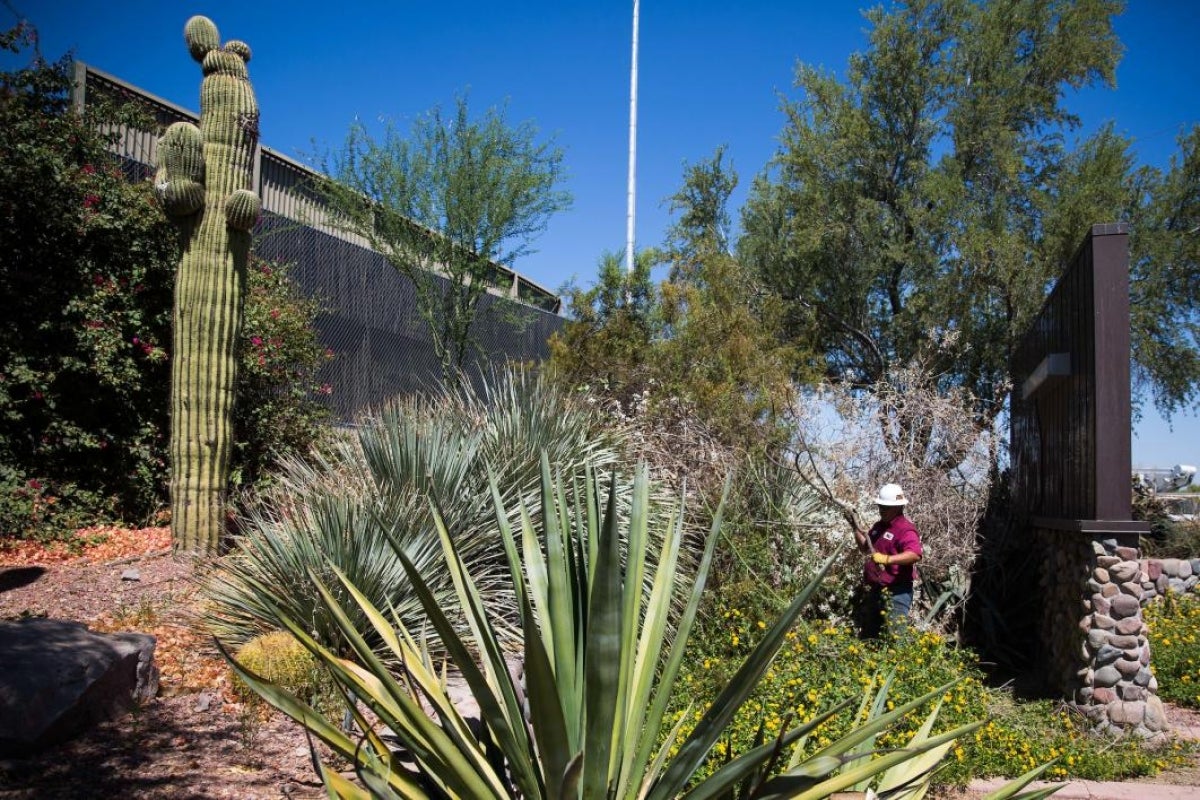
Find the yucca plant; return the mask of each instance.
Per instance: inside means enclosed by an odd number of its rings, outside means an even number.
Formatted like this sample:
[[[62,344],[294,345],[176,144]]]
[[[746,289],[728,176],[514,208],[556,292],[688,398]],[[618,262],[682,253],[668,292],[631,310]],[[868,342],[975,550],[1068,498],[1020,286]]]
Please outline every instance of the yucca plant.
[[[488,388],[478,392],[467,384],[427,399],[412,398],[394,401],[362,424],[356,433],[341,435],[322,452],[283,461],[274,491],[246,512],[237,545],[205,580],[208,627],[221,639],[235,646],[283,626],[275,608],[297,620],[323,645],[346,653],[344,640],[309,576],[314,572],[334,593],[356,627],[376,645],[382,644],[332,571],[338,568],[374,606],[394,611],[409,628],[423,625],[424,613],[393,547],[398,543],[438,601],[453,605],[453,586],[432,521],[431,506],[440,507],[461,560],[491,609],[514,609],[488,482],[489,471],[495,475],[505,506],[515,515],[522,504],[533,506],[539,493],[541,453],[546,453],[555,469],[568,476],[583,476],[586,466],[608,470],[617,460],[624,433],[565,390],[520,368],[512,368],[495,376]],[[630,486],[627,480],[621,488],[620,506],[626,514]]]
[[[573,481],[552,477],[548,459],[541,460],[541,514],[522,504],[514,527],[495,479],[490,486],[515,599],[520,644],[510,652],[440,513],[432,516],[455,589],[454,609],[465,619],[465,631],[459,628],[398,542],[395,551],[453,668],[464,679],[480,709],[481,727],[475,732],[447,695],[445,663],[440,668],[421,638],[394,614],[378,608],[342,574],[339,583],[385,644],[391,658],[383,659],[356,629],[333,587],[314,575],[315,586],[354,652],[345,660],[307,634],[304,622],[279,611],[285,627],[324,663],[342,689],[361,734],[352,738],[311,708],[238,665],[231,665],[253,689],[354,764],[364,789],[322,765],[321,774],[333,797],[472,798],[634,798],[821,797],[853,786],[950,743],[978,723],[918,739],[903,750],[861,753],[859,746],[950,687],[942,688],[874,717],[838,741],[805,758],[792,745],[848,706],[843,704],[751,750],[694,784],[695,773],[768,667],[835,555],[775,623],[686,737],[680,723],[664,733],[664,717],[696,613],[722,518],[718,508],[682,613],[671,615],[685,531],[677,519],[653,547],[647,469],[637,469],[627,523],[616,512],[616,490],[610,489],[602,509],[602,487],[594,475]],[[524,685],[513,678],[512,657],[523,661]],[[401,745],[396,753],[387,744],[392,737]],[[385,662],[404,665],[395,675]]]

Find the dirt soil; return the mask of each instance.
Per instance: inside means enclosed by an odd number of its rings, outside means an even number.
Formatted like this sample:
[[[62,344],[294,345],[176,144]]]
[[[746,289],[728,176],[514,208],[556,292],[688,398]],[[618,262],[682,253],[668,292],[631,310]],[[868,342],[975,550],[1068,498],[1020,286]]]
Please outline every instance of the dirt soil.
[[[242,704],[229,688],[232,676],[210,639],[194,623],[199,609],[193,563],[172,558],[168,528],[131,529],[102,528],[80,531],[76,547],[51,549],[30,545],[0,551],[0,619],[39,616],[75,620],[101,631],[131,630],[153,634],[157,638],[156,657],[161,673],[161,691],[155,701],[32,758],[0,760],[0,800],[121,797],[172,800],[292,798],[302,800],[326,797],[313,767],[308,740],[300,727],[282,715]],[[1177,733],[1200,741],[1200,712],[1168,706],[1168,715]],[[1138,782],[1200,786],[1199,757],[1190,766]],[[974,797],[969,791],[943,791],[942,798]]]
[[[193,566],[170,556],[168,528],[140,530],[96,529],[81,532],[79,547],[49,551],[36,545],[0,551],[0,620],[32,615],[81,621],[96,631],[135,630],[157,636],[156,658],[161,674],[161,692],[155,700],[76,739],[29,758],[0,760],[0,798],[93,798],[120,797],[181,800],[208,798],[318,798],[326,796],[312,765],[304,730],[284,716],[241,704],[230,690],[231,674],[211,641],[193,625],[197,607]]]

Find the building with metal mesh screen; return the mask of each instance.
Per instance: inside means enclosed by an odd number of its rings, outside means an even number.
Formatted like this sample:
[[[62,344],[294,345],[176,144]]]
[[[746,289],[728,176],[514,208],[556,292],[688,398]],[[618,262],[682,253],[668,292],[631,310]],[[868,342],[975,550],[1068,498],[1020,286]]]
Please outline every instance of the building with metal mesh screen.
[[[393,397],[439,388],[442,382],[441,364],[431,344],[431,332],[417,311],[414,285],[361,238],[330,225],[327,211],[309,188],[318,173],[267,147],[259,147],[254,160],[253,188],[263,202],[263,218],[255,229],[254,253],[262,258],[293,264],[291,273],[303,292],[317,301],[322,309],[315,322],[320,342],[334,353],[334,359],[323,367],[318,380],[333,387],[331,394],[317,398],[331,409],[337,422],[347,424]],[[496,367],[510,361],[539,362],[548,356],[548,338],[564,324],[557,295],[502,265],[494,265],[502,288],[491,289],[481,301],[470,333],[475,345],[465,371],[473,381],[482,381]],[[80,62],[76,64],[74,104],[80,106],[99,95],[115,101],[138,103],[154,120],[153,130],[127,128],[118,130],[116,149],[131,180],[149,179],[153,175],[159,134],[173,121],[197,122],[198,116]]]

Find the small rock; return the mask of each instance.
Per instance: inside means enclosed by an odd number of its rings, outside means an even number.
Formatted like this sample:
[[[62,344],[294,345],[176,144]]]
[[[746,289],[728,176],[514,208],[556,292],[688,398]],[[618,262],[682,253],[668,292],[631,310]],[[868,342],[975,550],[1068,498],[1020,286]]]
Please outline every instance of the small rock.
[[[1184,591],[1187,592],[1192,590],[1200,581],[1200,576],[1192,575],[1184,580]]]
[[[1122,619],[1117,622],[1116,628],[1116,632],[1121,635],[1136,635],[1141,632],[1142,622],[1137,616]]]
[[[1190,561],[1180,559],[1179,565],[1178,576],[1182,578],[1186,578],[1192,575],[1194,571],[1190,562]]]
[[[1114,647],[1123,650],[1129,650],[1139,647],[1141,644],[1136,636],[1130,635],[1115,635],[1110,638],[1109,643]]]
[[[1139,552],[1136,548],[1126,547],[1116,547],[1115,552],[1116,556],[1123,560],[1137,560],[1139,557]]]
[[[212,702],[212,696],[205,692],[198,695],[194,709],[197,712],[205,712],[209,710]]]
[[[1118,699],[1114,690],[1106,687],[1099,687],[1092,690],[1092,697],[1095,703],[1106,705]]]
[[[1107,705],[1108,717],[1114,723],[1121,725],[1138,725],[1142,723],[1146,716],[1147,703],[1139,701],[1117,701]]]
[[[1119,687],[1119,692],[1122,700],[1129,701],[1144,701],[1149,695],[1145,688],[1139,686],[1126,684]]]
[[[135,582],[140,581],[140,571],[134,568],[130,568],[123,571],[120,577],[121,581],[126,581]]]
[[[1139,661],[1122,658],[1113,663],[1117,670],[1125,679],[1131,679],[1138,674],[1142,667]]]
[[[1088,646],[1094,649],[1098,649],[1107,642],[1108,636],[1108,632],[1101,629],[1092,629],[1087,634],[1086,639]]]
[[[1097,652],[1095,658],[1097,665],[1103,665],[1111,663],[1115,661],[1122,656],[1123,651],[1108,644],[1104,644]]]
[[[1157,686],[1150,687],[1153,679],[1153,675],[1147,667],[1142,666],[1134,677],[1134,683],[1139,686],[1147,687],[1152,692],[1156,690]]]
[[[1193,575],[1200,575],[1200,558],[1194,558],[1189,561],[1192,571]]]
[[[1122,559],[1115,556],[1104,555],[1096,557],[1096,561],[1097,565],[1106,569],[1118,564],[1121,563]]]
[[[1156,696],[1149,696],[1145,702],[1144,724],[1150,731],[1159,732],[1167,730],[1169,726],[1161,700]]]
[[[1091,599],[1092,607],[1095,613],[1102,614],[1108,614],[1111,606],[1110,600],[1101,594],[1094,594]]]
[[[1111,687],[1116,685],[1121,679],[1121,675],[1114,665],[1109,664],[1096,670],[1093,681],[1095,687]]]
[[[1101,593],[1105,598],[1111,598],[1119,594],[1119,587],[1111,582],[1102,586]]]
[[[1108,630],[1114,628],[1116,623],[1114,619],[1102,613],[1097,613],[1093,615],[1093,624],[1098,628]]]
[[[1100,584],[1104,584],[1110,582],[1110,578],[1109,571],[1102,567],[1097,567],[1092,571],[1093,579]]]
[[[1156,559],[1152,559],[1145,562],[1144,569],[1150,581],[1157,581],[1162,574],[1162,562]]]
[[[1117,619],[1121,619],[1138,615],[1140,611],[1140,602],[1135,598],[1125,594],[1121,594],[1112,598],[1110,611],[1112,616]]]
[[[1108,569],[1113,582],[1120,583],[1130,581],[1137,577],[1140,572],[1140,565],[1135,561],[1122,561]]]
[[[1120,588],[1121,592],[1135,598],[1136,599],[1141,600],[1144,593],[1140,582],[1132,581],[1128,581],[1120,584]]]

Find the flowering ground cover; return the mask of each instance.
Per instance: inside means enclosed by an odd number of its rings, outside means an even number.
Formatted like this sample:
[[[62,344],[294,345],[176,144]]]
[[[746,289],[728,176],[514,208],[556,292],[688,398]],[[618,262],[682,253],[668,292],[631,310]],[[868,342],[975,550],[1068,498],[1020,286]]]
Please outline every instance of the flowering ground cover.
[[[1183,595],[1166,594],[1145,608],[1152,654],[1152,669],[1159,683],[1159,695],[1165,700],[1191,708],[1200,708],[1200,595],[1190,592]]]
[[[1020,701],[1009,688],[990,687],[971,650],[958,647],[934,632],[916,632],[892,641],[861,641],[849,627],[817,622],[790,632],[790,640],[714,755],[712,767],[752,746],[761,724],[767,738],[790,726],[807,720],[840,701],[877,690],[889,674],[894,674],[887,704],[889,709],[957,678],[959,682],[943,696],[937,729],[945,730],[972,720],[989,719],[981,730],[958,743],[935,780],[946,785],[961,785],[976,777],[1018,775],[1039,764],[1055,761],[1047,777],[1119,780],[1152,775],[1189,764],[1195,747],[1179,741],[1158,749],[1146,749],[1133,740],[1114,742],[1088,735],[1084,722],[1060,703],[1050,700]],[[681,694],[706,699],[735,655],[752,646],[763,623],[732,608],[723,612],[724,641],[709,640],[710,652],[693,659],[683,682],[691,690]],[[817,750],[844,733],[855,718],[848,712],[827,722],[809,738],[806,747]],[[880,747],[902,747],[929,712],[926,708],[880,738]],[[674,719],[686,714],[697,715],[702,708],[677,706]]]

